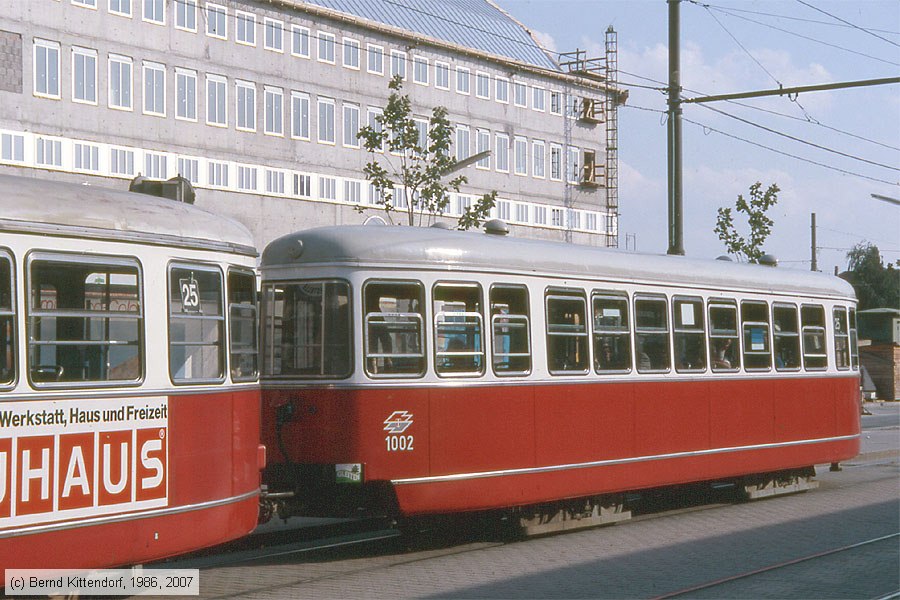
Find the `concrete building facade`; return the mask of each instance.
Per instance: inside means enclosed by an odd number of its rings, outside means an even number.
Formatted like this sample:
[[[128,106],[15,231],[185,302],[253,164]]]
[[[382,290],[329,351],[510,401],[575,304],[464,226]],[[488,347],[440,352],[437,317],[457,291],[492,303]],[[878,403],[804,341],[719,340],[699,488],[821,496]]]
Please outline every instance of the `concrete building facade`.
[[[446,219],[453,219],[482,193],[499,191],[493,215],[510,223],[515,234],[607,246],[618,245],[614,107],[626,97],[615,88],[608,61],[590,61],[581,54],[561,58],[544,50],[521,24],[487,0],[421,0],[417,2],[300,0],[0,0],[0,171],[124,188],[136,174],[162,180],[181,174],[196,186],[197,205],[235,218],[250,227],[259,246],[289,232],[314,226],[362,222],[370,215],[382,215],[362,168],[372,158],[355,136],[386,103],[391,74],[402,74],[417,117],[426,122],[434,106],[446,106],[454,129],[454,151],[459,160],[490,148],[491,156],[461,171],[470,181],[452,197]]]

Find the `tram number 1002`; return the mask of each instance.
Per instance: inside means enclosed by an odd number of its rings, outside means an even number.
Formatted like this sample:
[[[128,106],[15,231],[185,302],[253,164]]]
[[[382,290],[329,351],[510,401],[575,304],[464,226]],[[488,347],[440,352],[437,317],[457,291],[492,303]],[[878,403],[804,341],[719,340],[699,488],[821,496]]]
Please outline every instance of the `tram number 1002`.
[[[410,435],[390,435],[385,438],[387,452],[406,451],[413,451],[414,437]]]

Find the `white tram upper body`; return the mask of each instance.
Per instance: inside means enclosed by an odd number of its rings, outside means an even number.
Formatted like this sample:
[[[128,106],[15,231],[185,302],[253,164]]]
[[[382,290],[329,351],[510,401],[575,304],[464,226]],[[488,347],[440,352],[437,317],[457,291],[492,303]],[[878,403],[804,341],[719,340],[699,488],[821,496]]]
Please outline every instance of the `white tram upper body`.
[[[88,568],[140,563],[246,535],[256,524],[262,450],[258,440],[259,396],[256,360],[256,251],[249,231],[237,223],[180,202],[89,185],[75,185],[22,177],[0,176],[0,565],[6,568]]]

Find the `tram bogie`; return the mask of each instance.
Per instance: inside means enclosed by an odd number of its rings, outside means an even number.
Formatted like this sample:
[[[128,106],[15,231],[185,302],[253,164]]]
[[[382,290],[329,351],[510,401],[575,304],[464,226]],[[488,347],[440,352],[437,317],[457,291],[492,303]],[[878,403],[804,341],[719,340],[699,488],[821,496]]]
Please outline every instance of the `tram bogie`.
[[[630,254],[571,245],[435,229],[367,227],[335,227],[298,232],[270,243],[261,258],[263,437],[272,454],[265,476],[272,489],[294,492],[292,509],[304,514],[389,513],[400,518],[545,506],[536,519],[571,521],[594,514],[584,510],[586,500],[640,490],[707,481],[732,481],[762,473],[779,473],[852,458],[859,450],[858,365],[853,288],[831,276],[761,266]]]

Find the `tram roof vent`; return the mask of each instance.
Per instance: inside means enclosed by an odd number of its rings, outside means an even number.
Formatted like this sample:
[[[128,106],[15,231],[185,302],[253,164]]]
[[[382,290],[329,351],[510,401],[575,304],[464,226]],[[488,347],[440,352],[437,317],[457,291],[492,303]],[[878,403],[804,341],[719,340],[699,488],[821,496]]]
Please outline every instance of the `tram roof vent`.
[[[484,230],[486,234],[502,236],[505,236],[509,234],[509,227],[506,222],[500,219],[491,219],[484,224]]]
[[[131,182],[129,186],[129,191],[141,193],[165,198],[190,204],[194,204],[196,194],[189,180],[179,175],[166,181],[151,180],[139,174]]]
[[[716,258],[717,261],[732,262],[733,262],[733,260],[730,256],[726,255],[721,255]]]
[[[759,264],[772,267],[778,267],[778,261],[777,257],[771,254],[763,254],[759,260]]]
[[[455,228],[447,222],[437,221],[430,225],[431,229],[432,228],[447,230],[451,230]]]

